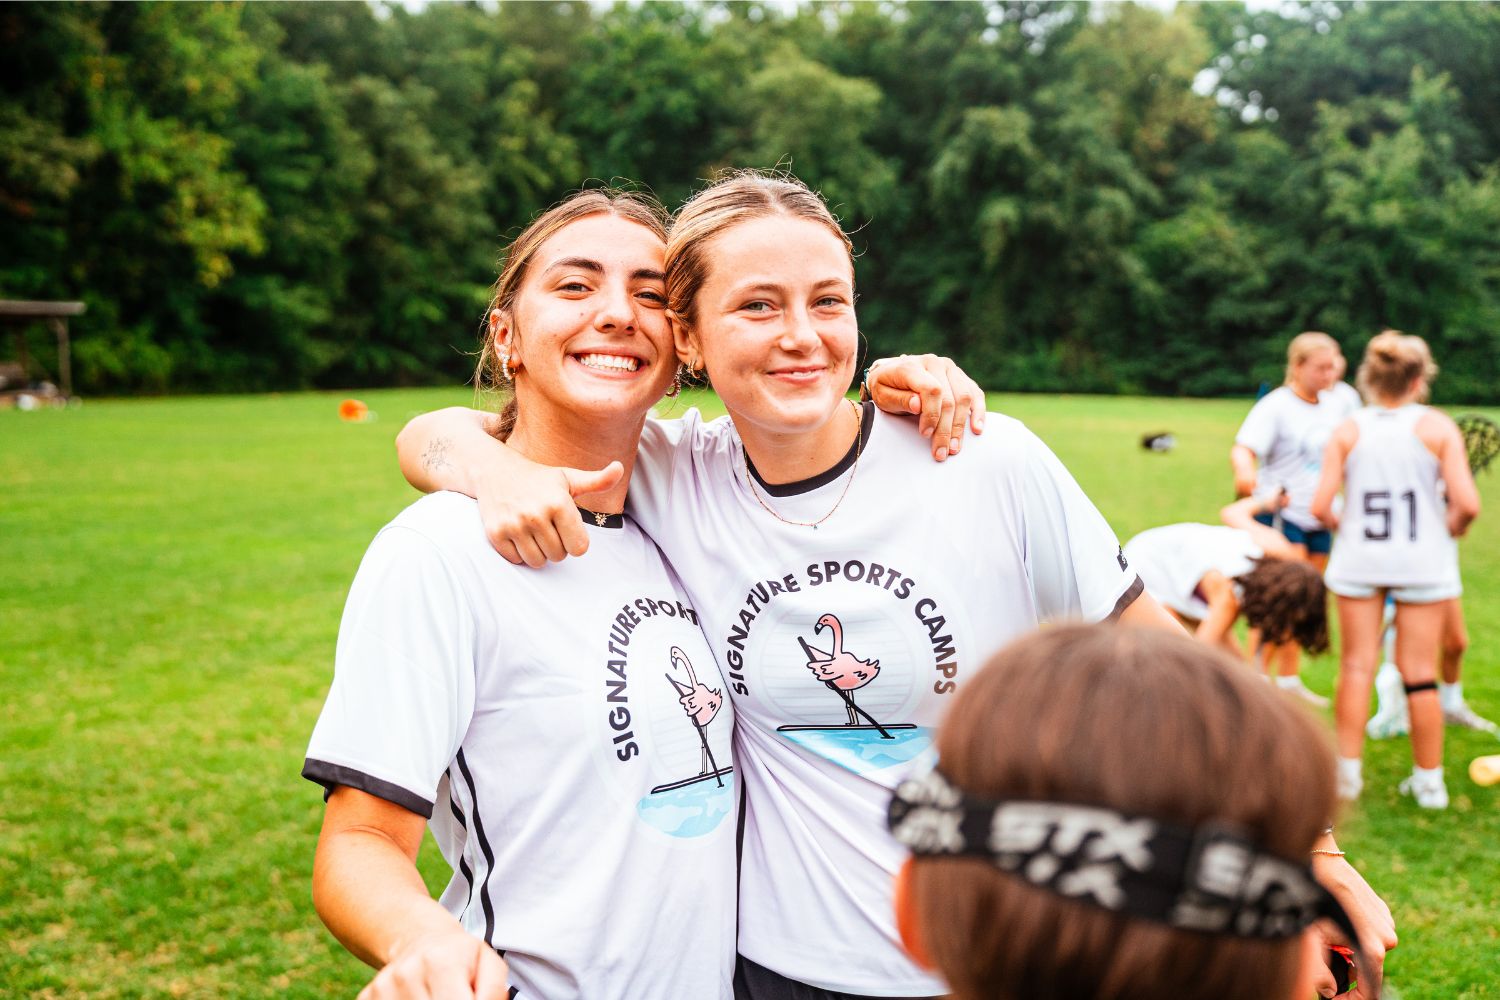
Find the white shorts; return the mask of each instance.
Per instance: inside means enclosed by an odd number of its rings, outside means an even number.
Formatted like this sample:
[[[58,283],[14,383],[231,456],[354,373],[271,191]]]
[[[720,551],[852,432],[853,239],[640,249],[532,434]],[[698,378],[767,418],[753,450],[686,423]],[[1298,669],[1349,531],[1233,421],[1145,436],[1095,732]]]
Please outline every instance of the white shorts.
[[[1376,597],[1384,590],[1394,602],[1408,604],[1430,604],[1459,597],[1462,593],[1461,582],[1421,586],[1400,586],[1384,587],[1362,584],[1347,583],[1325,578],[1327,589],[1339,596],[1352,599],[1366,599]]]

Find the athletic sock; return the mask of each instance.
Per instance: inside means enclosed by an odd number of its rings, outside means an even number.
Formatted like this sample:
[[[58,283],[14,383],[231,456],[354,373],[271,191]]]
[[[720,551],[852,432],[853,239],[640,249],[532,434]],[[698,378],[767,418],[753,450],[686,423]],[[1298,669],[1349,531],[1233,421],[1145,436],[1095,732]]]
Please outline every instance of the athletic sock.
[[[1339,757],[1337,760],[1338,776],[1341,780],[1356,784],[1362,783],[1362,758],[1349,758]]]
[[[1464,707],[1464,701],[1461,681],[1448,684],[1438,681],[1438,688],[1441,707],[1444,712],[1458,712]]]
[[[1294,690],[1305,687],[1299,675],[1294,674],[1289,676],[1276,676],[1276,685],[1283,690]]]
[[[1420,783],[1425,783],[1433,781],[1442,782],[1444,773],[1444,769],[1442,765],[1434,768],[1423,768],[1414,765],[1412,769],[1412,777]]]

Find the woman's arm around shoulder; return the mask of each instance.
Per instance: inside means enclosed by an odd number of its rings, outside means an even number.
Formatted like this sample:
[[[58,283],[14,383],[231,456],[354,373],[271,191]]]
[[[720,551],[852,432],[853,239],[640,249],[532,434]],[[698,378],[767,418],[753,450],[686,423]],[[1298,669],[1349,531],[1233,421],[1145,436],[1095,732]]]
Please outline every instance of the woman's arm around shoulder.
[[[399,432],[396,442],[399,464],[408,482],[421,491],[453,490],[478,499],[485,532],[498,552],[512,563],[537,567],[588,551],[588,535],[577,513],[577,497],[612,488],[623,474],[621,463],[613,462],[598,471],[547,466],[532,462],[492,435],[494,415],[480,411],[455,407],[416,416]]]
[[[328,801],[314,861],[313,901],[328,930],[355,955],[380,971],[360,995],[361,1000],[448,998],[502,1000],[507,990],[506,964],[492,948],[468,933],[430,896],[414,864],[426,824],[423,817],[400,806],[353,788],[336,787]]]
[[[983,389],[950,359],[932,354],[880,358],[870,364],[860,397],[870,399],[886,413],[917,415],[921,435],[930,438],[933,458],[940,462],[960,451],[965,430],[970,429],[977,435],[983,432],[986,404]]]
[[[398,460],[406,480],[423,492],[450,490],[477,498],[485,531],[495,549],[508,561],[536,568],[587,552],[589,539],[576,510],[582,497],[614,487],[624,471],[618,462],[597,470],[550,467],[527,460],[493,436],[495,415],[455,406],[416,416],[396,436]],[[932,354],[879,360],[872,364],[865,390],[883,411],[917,416],[923,434],[931,437],[933,458],[940,462],[959,450],[966,426],[980,434],[984,420],[984,395],[978,385],[949,360]]]

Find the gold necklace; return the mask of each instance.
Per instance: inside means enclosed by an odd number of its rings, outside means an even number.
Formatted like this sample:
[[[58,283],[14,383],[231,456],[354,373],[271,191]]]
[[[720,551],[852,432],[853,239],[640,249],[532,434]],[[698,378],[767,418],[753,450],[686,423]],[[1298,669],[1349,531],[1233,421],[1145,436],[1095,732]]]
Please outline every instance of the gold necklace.
[[[804,522],[786,518],[770,506],[755,488],[754,478],[749,469],[748,454],[742,441],[742,458],[747,486],[761,507],[781,522],[795,526],[810,527],[815,530],[835,513],[847,495],[855,477],[862,448],[863,415],[859,405],[850,400],[856,419],[855,458],[845,485],[833,507],[820,518],[814,521]]]

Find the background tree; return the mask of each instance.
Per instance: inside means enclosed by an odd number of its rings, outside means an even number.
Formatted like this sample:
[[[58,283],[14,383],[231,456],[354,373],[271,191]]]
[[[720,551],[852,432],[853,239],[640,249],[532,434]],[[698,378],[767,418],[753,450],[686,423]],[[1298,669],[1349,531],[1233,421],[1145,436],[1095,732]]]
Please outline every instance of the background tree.
[[[1024,0],[808,5],[646,3],[605,5],[573,2],[477,4],[8,4],[0,13],[0,296],[86,298],[91,310],[76,330],[77,383],[88,392],[214,390],[409,383],[465,378],[498,247],[538,210],[585,183],[638,182],[676,205],[719,169],[785,165],[827,196],[856,235],[862,328],[873,352],[944,351],[996,389],[1237,395],[1277,377],[1285,341],[1304,328],[1328,329],[1353,353],[1384,325],[1426,335],[1448,374],[1436,384],[1440,399],[1500,400],[1500,51],[1500,4],[1302,2],[1251,11],[1238,3],[1181,4],[1175,9]]]

